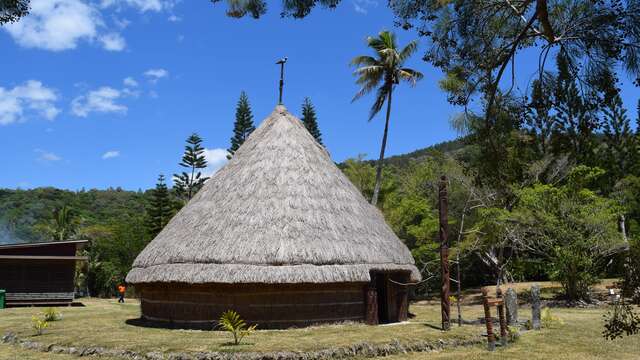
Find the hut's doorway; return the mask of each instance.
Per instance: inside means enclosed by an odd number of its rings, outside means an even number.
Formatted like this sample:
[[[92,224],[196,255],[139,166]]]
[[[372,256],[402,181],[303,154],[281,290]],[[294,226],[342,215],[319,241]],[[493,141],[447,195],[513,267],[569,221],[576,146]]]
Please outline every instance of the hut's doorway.
[[[388,285],[389,275],[387,274],[381,273],[376,276],[377,302],[378,323],[383,324],[390,322],[388,300],[389,296]]]
[[[383,324],[406,321],[408,313],[408,294],[407,290],[408,274],[393,272],[373,272],[371,275],[371,282],[368,287],[367,294],[367,323],[372,324]]]

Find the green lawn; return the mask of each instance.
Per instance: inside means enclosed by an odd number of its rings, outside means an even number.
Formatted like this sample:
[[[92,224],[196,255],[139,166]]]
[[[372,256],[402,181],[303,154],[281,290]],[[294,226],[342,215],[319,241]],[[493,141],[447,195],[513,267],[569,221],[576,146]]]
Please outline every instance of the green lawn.
[[[572,360],[591,360],[600,359],[633,360],[640,359],[640,335],[609,341],[601,338],[603,309],[555,309],[553,313],[564,321],[564,325],[557,325],[552,328],[527,332],[515,343],[503,349],[498,348],[495,352],[487,352],[485,344],[476,346],[465,347],[444,351],[439,353],[419,354],[419,353],[400,356],[392,356],[387,359],[392,360],[416,360],[425,358],[442,360],[447,359],[470,359],[495,360],[499,359],[520,360],[553,359]]]
[[[30,328],[32,315],[41,314],[42,308],[18,308],[1,310],[0,335],[12,331],[20,338],[47,344],[82,347],[97,346],[115,349],[121,349],[144,353],[152,351],[171,352],[230,351],[306,351],[345,346],[363,342],[374,344],[389,343],[397,339],[402,342],[414,342],[424,340],[436,342],[440,340],[478,340],[482,331],[481,326],[467,326],[445,333],[437,329],[439,325],[439,308],[431,305],[413,305],[410,310],[417,315],[411,322],[384,326],[369,326],[361,324],[341,324],[289,330],[269,330],[259,331],[245,340],[243,345],[237,347],[229,346],[230,334],[217,331],[176,330],[145,328],[126,324],[126,320],[139,318],[139,304],[131,301],[123,305],[111,300],[83,299],[84,307],[59,308],[63,319],[52,323],[43,335],[35,336],[34,331]]]
[[[21,308],[0,310],[0,336],[12,330],[21,338],[41,343],[77,347],[96,346],[146,353],[152,351],[173,352],[226,351],[310,351],[345,346],[365,342],[372,344],[392,343],[396,339],[404,343],[424,341],[436,343],[441,339],[446,341],[459,340],[482,342],[482,344],[429,353],[417,353],[392,357],[391,360],[403,358],[414,359],[555,359],[640,359],[640,335],[613,341],[606,341],[601,337],[603,308],[577,309],[552,309],[553,314],[561,318],[565,323],[540,331],[526,331],[516,343],[492,353],[486,351],[482,335],[485,327],[466,325],[462,327],[453,326],[452,331],[444,333],[438,330],[440,322],[440,307],[436,302],[428,301],[416,303],[411,306],[411,312],[418,315],[408,323],[379,326],[369,326],[358,324],[346,324],[314,327],[303,329],[259,331],[245,340],[244,344],[238,347],[229,346],[230,336],[221,332],[156,329],[139,327],[127,324],[125,320],[139,318],[139,304],[131,300],[123,305],[113,300],[83,299],[84,307],[59,308],[63,320],[53,322],[43,335],[35,336],[31,327],[31,316],[40,314],[43,308]],[[10,345],[0,344],[0,359],[41,359],[68,360],[77,357],[24,350]],[[474,301],[465,301],[463,312],[465,319],[477,319],[483,315],[481,306]],[[520,308],[520,318],[530,318],[530,310],[526,305]],[[455,306],[452,315],[455,320]],[[547,291],[552,285],[546,284]]]

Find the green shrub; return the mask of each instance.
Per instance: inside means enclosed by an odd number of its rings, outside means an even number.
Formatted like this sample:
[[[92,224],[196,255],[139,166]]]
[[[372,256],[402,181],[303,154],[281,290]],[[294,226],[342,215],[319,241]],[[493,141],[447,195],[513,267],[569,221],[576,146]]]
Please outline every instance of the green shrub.
[[[256,330],[257,325],[248,326],[245,321],[241,319],[240,315],[236,312],[232,310],[228,310],[222,314],[217,325],[224,330],[231,333],[233,336],[234,341],[234,345],[239,345],[240,341],[246,336],[250,334]]]
[[[42,335],[44,329],[48,328],[49,324],[50,323],[46,320],[33,315],[32,318],[32,328],[34,329],[36,337],[37,336]]]
[[[573,246],[559,247],[555,249],[555,255],[552,259],[550,278],[561,283],[565,297],[568,301],[585,300],[590,301],[589,288],[598,282],[598,278],[596,269],[597,265],[588,244],[573,244]]]
[[[556,326],[557,325],[564,325],[564,321],[558,317],[552,314],[551,309],[549,308],[543,308],[541,314],[541,324],[543,328],[551,328]]]
[[[51,308],[46,308],[43,312],[43,317],[45,321],[50,322],[56,321],[60,319],[61,318],[61,314],[54,308],[49,307]]]
[[[637,238],[630,241],[630,247],[626,255],[625,264],[625,271],[622,283],[622,291],[624,296],[630,299],[632,303],[640,305],[640,239]]]
[[[517,326],[508,326],[507,330],[509,342],[513,343],[513,342],[517,341],[520,337],[520,328]]]
[[[613,340],[617,338],[621,338],[625,335],[629,336],[640,333],[640,315],[636,314],[630,305],[621,301],[615,303],[612,308],[607,314],[603,315],[605,324],[604,325],[603,337],[609,340]]]

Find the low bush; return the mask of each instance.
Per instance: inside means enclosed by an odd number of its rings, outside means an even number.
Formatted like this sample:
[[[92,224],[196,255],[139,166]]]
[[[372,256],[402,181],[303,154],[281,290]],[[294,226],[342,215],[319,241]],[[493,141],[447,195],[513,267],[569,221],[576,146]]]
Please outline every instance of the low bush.
[[[50,323],[46,320],[42,318],[40,318],[34,315],[33,317],[32,315],[32,327],[35,332],[36,337],[37,336],[42,335],[44,329],[48,328],[49,324]]]
[[[61,319],[61,314],[54,308],[48,308],[43,311],[43,317],[45,321],[50,322],[56,321]]]
[[[636,314],[630,304],[625,304],[622,300],[612,305],[612,309],[607,314],[603,315],[604,319],[604,326],[603,337],[609,340],[613,340],[617,338],[621,338],[625,335],[629,336],[640,333],[640,315]]]
[[[541,324],[543,328],[552,328],[558,325],[564,325],[564,321],[552,313],[550,308],[546,308],[542,309],[541,316]]]

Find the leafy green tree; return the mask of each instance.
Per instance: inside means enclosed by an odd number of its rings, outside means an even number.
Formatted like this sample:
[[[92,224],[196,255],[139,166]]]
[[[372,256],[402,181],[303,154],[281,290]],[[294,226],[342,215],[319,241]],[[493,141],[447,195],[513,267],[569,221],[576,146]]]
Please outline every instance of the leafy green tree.
[[[374,207],[377,203],[382,182],[382,172],[388,134],[393,90],[401,81],[407,81],[412,87],[423,77],[422,73],[412,69],[403,67],[405,63],[417,49],[417,42],[413,41],[401,49],[397,45],[395,33],[387,31],[381,31],[377,37],[367,37],[368,46],[374,51],[376,57],[368,56],[358,56],[353,59],[351,64],[358,67],[354,73],[357,77],[356,83],[361,87],[360,91],[355,95],[352,102],[377,89],[375,100],[370,112],[369,121],[380,111],[385,103],[387,104],[385,125],[379,158],[376,169],[376,180],[371,202]]]
[[[472,103],[478,95],[487,101],[485,120],[491,118],[500,84],[512,89],[518,81],[516,69],[520,67],[524,58],[534,57],[539,60],[537,74],[542,77],[546,69],[547,62],[557,54],[568,55],[572,68],[584,70],[576,74],[584,85],[589,87],[612,66],[618,65],[640,84],[640,64],[637,45],[640,41],[640,2],[635,0],[627,1],[597,1],[585,0],[569,1],[523,0],[498,1],[488,0],[469,1],[413,0],[393,0],[389,2],[402,28],[415,30],[419,35],[427,38],[429,45],[424,59],[442,70],[446,75],[446,87],[451,102],[466,106]]]
[[[524,251],[547,257],[550,262],[550,277],[562,284],[566,298],[571,301],[581,299],[590,300],[589,288],[598,281],[598,275],[603,265],[615,254],[623,250],[625,245],[624,239],[618,228],[620,209],[615,201],[602,197],[588,187],[605,173],[602,169],[577,166],[569,175],[565,184],[560,186],[538,184],[518,191],[518,202],[511,215],[511,219],[517,226],[516,234],[513,238],[514,245]]]
[[[0,26],[9,23],[17,22],[21,18],[25,16],[29,13],[30,7],[30,0],[0,0]]]
[[[207,168],[207,162],[204,154],[205,150],[202,146],[202,140],[195,132],[186,140],[187,144],[182,159],[179,165],[188,170],[178,174],[174,174],[174,178],[175,190],[178,196],[182,198],[186,202],[193,198],[203,185],[208,178],[202,176],[201,169]]]
[[[236,119],[234,125],[234,135],[231,139],[231,147],[227,150],[228,152],[227,158],[231,159],[233,155],[246,140],[255,129],[253,122],[253,117],[247,95],[244,91],[242,91],[236,109]]]
[[[309,14],[313,8],[319,5],[324,8],[333,9],[340,3],[340,0],[308,0],[304,1],[284,1],[282,4],[282,10],[280,14],[283,17],[303,18]],[[267,11],[267,4],[266,0],[227,0],[227,16],[237,18],[241,18],[248,15],[255,19],[261,18]],[[215,4],[222,0],[211,0]]]
[[[174,214],[174,210],[169,191],[165,182],[164,175],[159,175],[155,189],[151,191],[151,196],[148,207],[146,209],[146,225],[149,235],[153,238],[160,232],[169,221]]]
[[[347,159],[341,167],[344,173],[368,201],[371,201],[375,187],[376,171],[375,167],[369,162],[363,160],[364,155],[360,154],[356,159]],[[385,176],[379,193],[380,204],[384,209],[384,203],[387,195],[391,193],[395,186],[395,182],[392,177],[389,169],[385,168],[384,171]]]
[[[318,126],[316,113],[313,105],[308,97],[306,97],[302,106],[302,121],[306,128],[319,144],[323,145],[321,137],[321,133]]]

